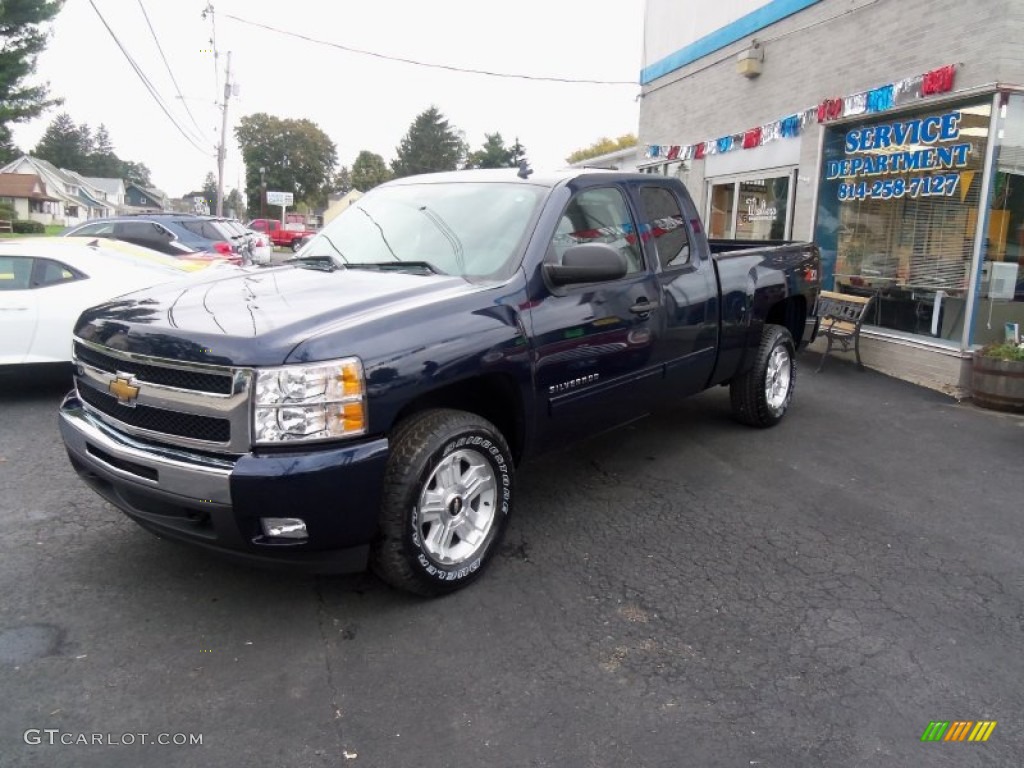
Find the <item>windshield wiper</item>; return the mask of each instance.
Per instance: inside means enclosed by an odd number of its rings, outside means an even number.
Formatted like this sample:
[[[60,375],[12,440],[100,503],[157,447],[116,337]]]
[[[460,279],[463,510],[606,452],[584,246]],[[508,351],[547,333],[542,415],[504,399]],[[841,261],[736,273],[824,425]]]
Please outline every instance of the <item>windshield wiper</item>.
[[[350,262],[345,264],[345,268],[350,269],[367,269],[379,271],[425,271],[433,274],[444,275],[446,274],[431,263],[426,261],[399,261],[397,262],[374,262],[354,263]]]
[[[340,268],[330,256],[311,256],[307,257],[290,259],[285,263],[294,265],[301,268],[305,268],[328,272],[333,272]]]

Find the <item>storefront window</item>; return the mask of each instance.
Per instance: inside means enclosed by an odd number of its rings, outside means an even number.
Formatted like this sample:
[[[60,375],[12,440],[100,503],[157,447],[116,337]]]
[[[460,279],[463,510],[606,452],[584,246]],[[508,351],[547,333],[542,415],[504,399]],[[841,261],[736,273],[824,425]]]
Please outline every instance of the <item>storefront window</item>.
[[[991,111],[991,102],[883,117],[826,129],[816,237],[822,250],[824,287],[844,292],[877,297],[866,321],[887,329],[959,342],[963,335],[970,272]]]
[[[710,238],[750,240],[782,240],[788,238],[788,216],[791,175],[780,175],[760,178],[747,178],[721,183],[713,182],[710,186],[710,210],[707,219]]]
[[[710,214],[707,220],[708,233],[710,238],[715,239],[731,238],[733,233],[732,227],[735,214],[735,186],[732,182],[727,184],[715,184],[711,186],[710,203]]]
[[[982,345],[1012,337],[1019,338],[1024,331],[1024,95],[1007,95],[1000,106],[995,161],[977,305],[971,342]]]

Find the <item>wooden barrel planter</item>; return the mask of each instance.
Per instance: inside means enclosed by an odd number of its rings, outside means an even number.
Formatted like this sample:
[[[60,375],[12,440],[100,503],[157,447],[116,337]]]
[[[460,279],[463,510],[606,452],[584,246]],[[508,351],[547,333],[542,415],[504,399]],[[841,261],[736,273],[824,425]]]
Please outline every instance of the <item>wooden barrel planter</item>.
[[[972,386],[972,396],[976,404],[984,408],[1013,413],[1024,413],[1024,361],[1006,360],[975,355],[973,359]]]

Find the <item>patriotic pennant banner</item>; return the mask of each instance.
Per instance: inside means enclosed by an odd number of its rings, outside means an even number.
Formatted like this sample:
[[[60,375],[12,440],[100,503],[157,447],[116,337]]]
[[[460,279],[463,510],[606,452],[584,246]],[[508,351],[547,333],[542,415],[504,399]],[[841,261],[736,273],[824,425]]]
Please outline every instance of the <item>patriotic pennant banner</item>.
[[[796,137],[813,122],[825,123],[842,118],[885,111],[911,103],[924,97],[948,92],[953,89],[956,65],[950,65],[863,92],[840,97],[825,98],[816,106],[740,133],[690,145],[648,145],[645,154],[648,159],[664,158],[670,161],[679,160],[702,159],[711,155],[722,154],[741,149],[750,149],[763,146],[779,139]]]

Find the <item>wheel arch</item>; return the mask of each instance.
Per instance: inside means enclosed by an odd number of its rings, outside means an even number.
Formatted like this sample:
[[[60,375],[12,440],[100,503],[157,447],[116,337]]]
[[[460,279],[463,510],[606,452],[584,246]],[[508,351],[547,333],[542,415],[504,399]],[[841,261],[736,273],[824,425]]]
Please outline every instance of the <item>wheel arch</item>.
[[[454,382],[422,394],[403,406],[396,415],[393,426],[421,411],[436,408],[449,408],[473,413],[491,422],[504,436],[516,465],[522,459],[526,438],[526,422],[522,394],[513,376],[499,373],[491,373]]]
[[[769,308],[764,320],[765,324],[779,325],[788,329],[793,338],[796,348],[800,349],[803,335],[806,327],[807,301],[803,295],[793,295],[780,300],[775,303]]]

